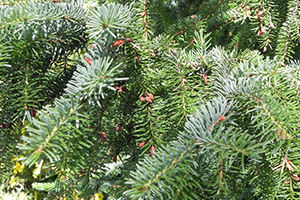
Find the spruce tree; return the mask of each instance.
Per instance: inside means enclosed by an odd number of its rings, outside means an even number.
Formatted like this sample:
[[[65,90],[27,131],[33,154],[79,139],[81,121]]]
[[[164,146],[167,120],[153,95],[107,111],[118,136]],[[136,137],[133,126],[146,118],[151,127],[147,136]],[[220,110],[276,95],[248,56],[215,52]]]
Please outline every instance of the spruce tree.
[[[206,0],[202,1],[186,0],[137,0],[83,1],[75,0],[0,0],[0,88],[1,180],[7,191],[17,190],[27,192],[32,199],[233,199],[300,199],[299,176],[299,125],[300,78],[299,37],[299,1],[267,0]]]

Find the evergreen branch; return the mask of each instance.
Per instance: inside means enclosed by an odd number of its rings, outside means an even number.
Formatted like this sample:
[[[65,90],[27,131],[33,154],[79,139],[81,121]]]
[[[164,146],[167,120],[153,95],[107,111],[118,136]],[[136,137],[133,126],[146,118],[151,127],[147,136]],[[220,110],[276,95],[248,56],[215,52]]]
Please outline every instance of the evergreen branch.
[[[228,65],[221,65],[222,67],[221,71],[217,73],[220,74],[217,78],[218,80],[217,82],[221,81],[221,85],[216,87],[222,87],[226,94],[225,96],[229,96],[233,94],[238,94],[242,96],[248,96],[256,102],[259,108],[262,108],[263,112],[267,115],[269,119],[277,128],[282,136],[283,137],[288,137],[291,141],[294,137],[285,131],[284,125],[290,121],[290,120],[276,113],[279,107],[275,99],[275,102],[265,94],[263,99],[261,99],[259,91],[263,88],[266,88],[266,90],[270,91],[269,87],[270,88],[274,88],[274,82],[278,83],[280,79],[278,79],[277,74],[287,73],[285,72],[277,73],[278,67],[278,63],[268,59],[263,63],[259,61],[258,67],[252,68],[247,61],[243,64],[241,63],[239,68],[233,68],[232,72],[228,72]],[[282,104],[286,104],[286,99],[278,98],[282,100]],[[267,81],[268,84],[264,83],[262,86],[262,80]],[[271,81],[271,77],[275,77],[273,81]],[[289,69],[285,69],[282,71],[289,71]],[[276,87],[280,87],[284,82]],[[287,114],[290,111],[286,110]],[[279,117],[282,120],[278,121]],[[237,76],[234,79],[233,76]],[[225,78],[220,78],[223,76]],[[283,125],[283,120],[285,122]],[[220,64],[220,58],[219,61]]]
[[[154,7],[156,11],[159,15],[161,20],[163,23],[164,30],[166,27],[167,29],[167,23],[166,19],[163,14],[163,13],[159,8],[158,6],[154,5]]]
[[[5,0],[1,0],[0,2],[0,6],[8,5],[9,6],[17,4],[24,4],[34,2],[44,2],[53,1],[51,0],[8,0],[10,1]]]
[[[117,69],[122,65],[120,63],[115,66],[111,57],[107,56],[105,57],[98,57],[90,58],[93,60],[87,59],[82,59],[84,66],[79,65],[71,80],[68,84],[66,90],[69,94],[76,95],[82,100],[87,98],[91,98],[96,100],[100,96],[104,99],[104,89],[107,88],[114,90],[113,86],[115,81],[123,81],[129,78],[114,78],[116,74],[118,74],[122,71]],[[94,51],[98,51],[97,47],[96,50]]]
[[[204,29],[200,29],[200,30],[201,31],[193,33],[195,34],[194,42],[195,41],[194,45],[195,49],[193,52],[195,56],[195,58],[199,58],[200,56],[201,61],[204,61],[204,64],[207,65],[206,58],[207,54],[208,55],[210,47],[211,47],[211,41],[210,34],[204,34]]]
[[[28,81],[29,77],[29,69],[28,64],[25,68],[25,78],[24,93],[24,102],[25,100],[24,105],[24,110],[27,110],[28,108],[28,101],[27,103],[28,99],[28,91],[29,79]]]
[[[95,139],[93,139],[92,144],[87,148],[88,154],[86,155],[87,157],[84,162],[85,162],[82,168],[82,171],[84,168],[84,174],[79,177],[78,179],[81,183],[80,190],[88,190],[88,187],[90,187],[91,181],[90,179],[96,179],[96,177],[100,175],[100,176],[103,175],[103,165],[106,160],[110,150],[106,150],[102,144],[106,142],[107,138],[107,136],[105,132],[103,132],[104,128],[102,124],[104,120],[104,114],[105,110],[103,108],[100,113],[96,114],[97,119],[95,120],[96,124],[95,130],[96,134]],[[102,104],[103,100],[100,96],[100,104]]]
[[[22,139],[28,144],[18,144],[17,147],[21,150],[32,152],[30,155],[24,158],[25,162],[23,163],[32,166],[41,156],[46,155],[51,161],[55,160],[59,160],[59,155],[54,155],[51,149],[62,149],[66,148],[66,143],[60,139],[62,139],[71,137],[72,136],[65,132],[64,128],[69,122],[74,114],[79,109],[79,105],[71,99],[68,100],[63,98],[55,100],[55,108],[46,107],[47,113],[39,112],[39,119],[33,119],[32,124],[35,128],[29,126],[27,130],[29,132],[29,136],[22,136]],[[58,141],[62,144],[56,143]]]
[[[293,138],[290,134],[289,135],[279,121],[275,119],[275,118],[272,114],[270,110],[266,107],[260,99],[256,97],[251,95],[252,94],[248,94],[249,97],[255,100],[260,107],[263,108],[264,111],[272,122],[274,123],[277,128],[278,126],[278,129],[282,135],[282,137],[286,137],[287,136],[289,140],[293,140]]]
[[[298,21],[298,17],[299,1],[297,0],[295,1],[288,1],[288,10],[286,14],[286,20],[283,24],[279,33],[277,49],[276,47],[276,54],[280,59],[281,65],[284,65],[285,60],[289,58],[290,57],[290,53],[292,50],[292,44],[293,40],[299,31],[299,26],[296,25],[300,23]]]
[[[49,191],[54,189],[55,187],[55,182],[45,183],[39,183],[35,182],[37,183],[33,183],[32,186],[34,189],[41,191]]]
[[[214,9],[213,9],[207,14],[200,19],[203,20],[210,16],[210,15],[216,11],[221,4],[222,4],[223,0],[220,0],[217,4]]]
[[[146,198],[150,198],[166,196],[172,197],[171,192],[166,190],[165,192],[169,192],[169,194],[163,194],[160,189],[159,185],[163,186],[167,186],[169,181],[176,181],[171,179],[167,179],[166,175],[172,173],[173,170],[176,174],[177,164],[194,155],[191,151],[193,148],[184,142],[174,142],[168,147],[162,151],[157,151],[153,160],[147,155],[143,163],[140,163],[141,166],[139,167],[137,172],[132,172],[131,175],[133,179],[129,179],[126,183],[129,184],[134,185],[134,188],[126,191],[125,194],[126,195],[133,199]],[[166,181],[165,183],[161,182],[161,178]],[[154,175],[150,174],[154,172]],[[171,187],[165,187],[166,189]],[[148,172],[151,170],[151,173]],[[165,153],[168,152],[168,154]]]
[[[146,145],[140,146],[145,149],[143,153],[152,146],[157,145],[162,142],[160,136],[159,132],[166,131],[163,129],[163,125],[159,127],[159,122],[157,122],[158,114],[155,110],[158,107],[159,103],[155,103],[158,101],[157,97],[154,97],[155,93],[154,92],[148,83],[152,82],[151,77],[147,71],[147,61],[137,62],[137,67],[139,67],[138,74],[134,76],[139,77],[138,87],[140,87],[140,97],[138,101],[137,105],[140,105],[135,113],[142,117],[136,120],[136,123],[134,132],[136,137],[139,142]]]
[[[183,54],[178,53],[175,55],[171,53],[166,56],[170,57],[170,62],[172,62],[174,64],[177,76],[179,77],[179,84],[178,88],[184,88],[182,89],[187,90],[188,87],[185,84],[188,80],[184,78],[183,77],[182,69],[181,69],[179,65],[180,65],[182,61],[178,60],[179,57],[179,60],[182,55]],[[181,101],[182,111],[181,111],[183,114],[183,120],[187,115],[187,108],[186,102],[185,95],[184,93],[180,93],[181,99],[180,97]]]
[[[147,24],[148,24],[147,21],[148,20],[147,17],[148,19],[147,14],[147,0],[143,0],[143,6],[144,12],[142,13],[143,17],[142,15],[143,19],[143,33],[144,33],[143,35],[145,40],[147,40],[148,35],[147,31],[148,33]]]
[[[218,189],[216,193],[216,196],[219,196],[221,192],[221,187],[223,183],[222,182],[224,181],[222,181],[224,177],[223,178],[224,166],[224,159],[222,159],[221,162],[220,167],[219,178],[219,182]]]
[[[173,185],[175,180],[167,178],[169,174],[175,174],[183,176],[179,166],[185,166],[179,163],[191,163],[190,168],[192,174],[194,173],[191,167],[196,165],[192,159],[198,149],[198,145],[202,146],[202,142],[206,140],[199,138],[199,135],[203,136],[207,134],[206,132],[211,132],[213,129],[213,125],[218,120],[221,115],[226,113],[231,106],[232,102],[226,109],[226,101],[223,99],[212,99],[213,104],[207,103],[208,110],[205,105],[201,107],[202,113],[196,111],[196,118],[192,118],[190,122],[187,123],[185,128],[188,133],[182,133],[182,138],[188,138],[188,141],[199,141],[195,144],[191,142],[173,142],[163,150],[156,152],[153,158],[146,157],[144,161],[138,166],[137,171],[131,173],[132,179],[127,180],[127,184],[133,185],[133,189],[126,191],[126,195],[133,199],[146,198],[150,198],[167,196],[170,198],[174,196],[174,192],[178,195],[178,191],[177,192],[171,190],[170,184]],[[188,174],[187,178],[191,175],[184,169],[184,173]],[[162,194],[161,186],[165,189]],[[239,152],[247,152],[242,150]],[[237,151],[237,148],[233,149]],[[211,145],[208,144],[207,147]],[[172,184],[169,182],[172,181]]]
[[[112,42],[112,39],[117,39],[119,36],[120,32],[132,26],[131,23],[132,22],[134,13],[130,6],[118,4],[108,4],[106,5],[102,5],[101,7],[97,6],[91,11],[91,16],[88,25],[89,30],[91,38],[95,38],[97,40],[104,40],[105,42],[104,38],[106,38],[108,44]]]
[[[17,4],[12,6],[8,6],[0,7],[1,12],[5,13],[5,17],[0,17],[0,29],[8,28],[14,26],[22,26],[22,24],[33,24],[37,22],[49,21],[54,20],[75,19],[79,21],[85,18],[86,10],[81,7],[80,3],[76,3],[72,0],[71,1],[73,5],[71,8],[65,3],[53,3],[51,0],[45,3],[38,1],[34,2],[30,1],[29,3],[23,4]],[[21,29],[19,28],[15,31],[23,31],[27,29]]]
[[[192,148],[188,147],[190,148],[185,149],[187,150],[179,153],[174,159],[169,165],[165,167],[160,171],[150,180],[143,185],[140,189],[142,191],[146,189],[159,180],[161,176],[171,169],[174,168],[176,163],[186,157],[186,154],[190,152]],[[159,156],[159,155],[160,154],[156,155]],[[176,145],[175,143],[174,146]]]
[[[81,0],[0,0],[0,135],[3,140],[0,146],[2,182],[13,187],[21,186],[30,193],[35,189],[40,190],[35,198],[96,199],[100,198],[115,199],[212,199],[299,198],[300,134],[299,108],[300,98],[300,65],[298,52],[300,1],[268,0],[255,1],[193,0],[140,0],[135,2],[123,0],[100,1],[98,6],[90,7],[88,12]],[[38,168],[33,172],[40,177],[32,178],[31,174],[34,163]],[[19,157],[13,168],[10,160]],[[78,56],[83,56],[77,68]],[[85,52],[89,42],[93,46]],[[151,155],[143,153],[150,148]],[[44,111],[34,112],[45,106]],[[33,166],[24,168],[23,164]]]

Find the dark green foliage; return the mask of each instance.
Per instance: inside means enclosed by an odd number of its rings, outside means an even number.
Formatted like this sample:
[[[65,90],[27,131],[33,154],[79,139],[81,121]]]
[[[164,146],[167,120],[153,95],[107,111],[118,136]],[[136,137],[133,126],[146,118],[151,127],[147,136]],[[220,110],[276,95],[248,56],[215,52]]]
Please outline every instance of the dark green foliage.
[[[7,185],[7,190],[20,187],[38,199],[48,198],[91,199],[102,193],[107,199],[300,199],[299,156],[299,78],[299,1],[269,0],[265,1],[253,0],[246,1],[216,0],[194,1],[190,0],[170,1],[151,0],[127,1],[98,1],[98,5],[87,8],[78,0],[58,0],[0,1],[0,89],[0,99],[1,173],[0,180]]]

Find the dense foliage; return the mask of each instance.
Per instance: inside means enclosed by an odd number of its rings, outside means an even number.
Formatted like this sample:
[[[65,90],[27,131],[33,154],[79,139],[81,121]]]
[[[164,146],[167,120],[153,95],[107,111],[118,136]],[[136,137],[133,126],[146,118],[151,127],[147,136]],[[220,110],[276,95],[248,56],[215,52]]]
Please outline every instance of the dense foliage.
[[[0,133],[1,171],[0,180],[7,192],[20,191],[27,193],[30,199],[121,199],[300,199],[299,155],[300,149],[300,119],[297,115],[300,111],[300,57],[299,53],[300,17],[299,0],[147,0],[80,1],[76,0],[0,0]]]

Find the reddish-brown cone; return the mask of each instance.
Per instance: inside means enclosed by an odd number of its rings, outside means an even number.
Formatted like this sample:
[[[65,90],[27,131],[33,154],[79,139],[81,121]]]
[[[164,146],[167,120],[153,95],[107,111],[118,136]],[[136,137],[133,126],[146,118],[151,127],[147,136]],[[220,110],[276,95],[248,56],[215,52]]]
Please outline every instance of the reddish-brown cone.
[[[117,156],[112,156],[113,160],[113,162],[116,162],[117,160]]]
[[[154,98],[153,94],[151,93],[148,94],[148,95],[151,100],[155,99]]]
[[[112,46],[115,47],[116,47],[124,43],[124,40],[122,39],[118,39],[120,40],[115,41]]]
[[[118,91],[119,89],[119,92],[123,93],[121,92],[126,92],[127,90],[126,86],[121,86],[123,87],[119,87]]]
[[[101,138],[102,142],[106,142],[107,138],[106,133],[105,132],[101,132]]]
[[[225,120],[226,118],[226,117],[222,115],[222,116],[219,117],[219,121]]]
[[[221,121],[225,120],[226,118],[226,117],[222,115],[222,116],[219,117],[218,121],[216,121],[214,125],[216,125]]]
[[[280,138],[280,136],[283,141],[285,138],[284,134],[283,136],[282,133],[281,129],[278,129],[277,132],[278,133],[277,137]]]
[[[153,100],[148,96],[146,98],[145,96],[145,100],[149,103],[152,104],[153,102]]]
[[[85,57],[85,61],[90,65],[91,65],[91,60],[89,58]]]
[[[120,124],[116,127],[116,131],[121,131],[122,126]]]
[[[150,152],[153,157],[155,154],[154,155],[155,147],[152,145],[150,148]]]
[[[267,51],[267,47],[265,46],[264,45],[263,52],[266,52]]]
[[[144,141],[140,143],[139,146],[140,148],[144,146],[146,142],[147,141]]]
[[[293,175],[294,180],[298,182],[300,179],[297,174],[293,174],[292,177]]]
[[[31,113],[32,117],[36,117],[36,111],[34,107],[33,107],[31,111]]]
[[[210,82],[208,80],[208,76],[205,74],[202,75],[205,83],[206,83]]]
[[[258,30],[257,34],[258,38],[261,34],[265,33],[264,29],[260,29],[261,30]]]

